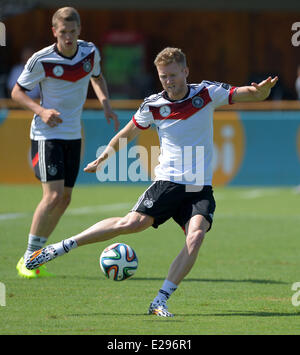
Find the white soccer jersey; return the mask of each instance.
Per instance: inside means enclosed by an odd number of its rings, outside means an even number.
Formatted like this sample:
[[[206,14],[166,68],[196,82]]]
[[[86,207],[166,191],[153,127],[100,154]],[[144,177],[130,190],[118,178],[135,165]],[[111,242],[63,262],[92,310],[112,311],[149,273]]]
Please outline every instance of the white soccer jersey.
[[[41,96],[41,106],[50,109],[55,109],[60,112],[60,116],[63,122],[55,127],[50,127],[42,121],[38,115],[34,115],[31,127],[30,138],[34,140],[47,139],[77,139],[81,138],[81,115],[84,103],[86,99],[89,81],[92,76],[96,77],[100,75],[101,71],[100,64],[100,55],[98,50],[93,43],[80,40],[77,41],[77,51],[73,57],[69,58],[64,56],[58,52],[56,44],[51,45],[35,53],[27,62],[22,73],[18,79],[17,83],[26,90],[31,90],[35,85],[39,83]]]
[[[230,85],[216,82],[203,81],[199,84],[194,84],[188,85],[189,90],[186,96],[181,100],[175,101],[171,101],[168,97],[165,91],[155,95],[152,95],[146,98],[133,117],[133,121],[138,128],[143,129],[148,129],[152,123],[156,126],[159,137],[160,147],[159,165],[155,169],[155,180],[163,180],[172,181],[178,183],[194,185],[212,185],[213,131],[213,112],[216,107],[232,103],[232,97],[235,87],[231,87]]]

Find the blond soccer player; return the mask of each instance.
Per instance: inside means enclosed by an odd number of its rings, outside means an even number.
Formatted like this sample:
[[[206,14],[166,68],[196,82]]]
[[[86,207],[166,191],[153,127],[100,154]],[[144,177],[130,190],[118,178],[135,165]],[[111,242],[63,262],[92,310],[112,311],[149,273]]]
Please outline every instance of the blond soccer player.
[[[94,173],[109,156],[119,150],[119,141],[125,139],[129,142],[141,132],[154,124],[157,128],[161,150],[159,164],[155,170],[155,180],[140,197],[136,204],[128,214],[122,217],[114,217],[102,220],[81,233],[38,251],[27,258],[26,266],[33,269],[77,247],[109,240],[120,235],[140,232],[150,227],[158,228],[161,224],[171,218],[182,228],[186,236],[183,247],[171,264],[165,280],[149,307],[148,313],[170,318],[174,315],[168,310],[167,301],[193,267],[206,234],[212,227],[215,205],[212,184],[213,132],[213,113],[216,107],[237,102],[252,102],[265,100],[278,79],[270,77],[258,84],[253,82],[250,86],[235,87],[224,83],[205,81],[194,84],[187,84],[188,72],[185,54],[178,48],[165,48],[157,56],[154,62],[163,90],[159,93],[147,97],[129,122],[110,142],[102,154],[85,168],[86,172]],[[203,171],[199,171],[199,176],[194,173],[201,162],[201,155],[198,162],[197,154],[191,154],[185,162],[183,154],[187,146],[196,153],[198,147],[204,147]]]

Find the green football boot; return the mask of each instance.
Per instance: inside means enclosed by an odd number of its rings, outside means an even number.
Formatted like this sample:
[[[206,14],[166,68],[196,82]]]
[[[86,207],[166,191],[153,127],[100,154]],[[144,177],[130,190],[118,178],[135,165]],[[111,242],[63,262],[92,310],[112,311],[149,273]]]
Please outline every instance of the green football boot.
[[[21,277],[30,279],[34,278],[38,278],[55,277],[55,275],[47,270],[46,266],[44,265],[41,266],[36,269],[32,270],[27,269],[24,262],[24,258],[22,257],[19,261],[16,267],[16,268],[18,271],[18,275]]]

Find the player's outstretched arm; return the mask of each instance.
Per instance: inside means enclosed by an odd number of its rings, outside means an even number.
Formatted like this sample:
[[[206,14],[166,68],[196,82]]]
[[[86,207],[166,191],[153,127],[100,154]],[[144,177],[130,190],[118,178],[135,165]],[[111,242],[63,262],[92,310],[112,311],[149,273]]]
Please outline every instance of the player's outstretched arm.
[[[132,140],[140,133],[140,129],[136,127],[132,120],[122,129],[122,130],[113,137],[101,155],[95,160],[89,163],[84,169],[85,172],[93,173],[97,171],[103,161],[105,161],[109,157],[114,154],[122,148],[124,148],[124,143],[127,144]]]
[[[271,76],[266,79],[257,84],[258,83],[251,83],[251,86],[246,86],[238,87],[234,93],[232,99],[233,102],[249,102],[262,101],[266,99],[270,94],[271,90],[276,84],[278,80],[277,76],[273,78]]]
[[[103,75],[101,74],[96,78],[91,78],[91,83],[96,95],[98,98],[103,108],[105,117],[108,123],[110,124],[111,120],[114,122],[114,128],[116,132],[119,128],[119,122],[118,117],[112,109],[109,102],[109,95],[106,81]]]

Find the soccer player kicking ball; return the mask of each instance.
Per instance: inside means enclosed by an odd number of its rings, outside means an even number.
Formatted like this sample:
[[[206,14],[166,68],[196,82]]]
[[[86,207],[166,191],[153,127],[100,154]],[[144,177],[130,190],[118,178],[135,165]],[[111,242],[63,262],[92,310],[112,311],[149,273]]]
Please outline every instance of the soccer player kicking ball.
[[[100,67],[100,53],[93,43],[79,40],[80,30],[80,17],[77,11],[71,7],[65,7],[56,11],[52,19],[52,30],[57,42],[35,53],[27,62],[24,69],[12,91],[12,98],[19,103],[34,112],[30,135],[31,143],[32,164],[37,178],[41,181],[43,196],[34,213],[29,233],[27,248],[23,257],[21,257],[17,265],[18,274],[22,277],[33,278],[53,276],[44,265],[36,270],[28,270],[24,264],[24,259],[34,251],[43,247],[70,203],[73,188],[79,171],[81,143],[81,115],[83,106],[86,99],[89,82],[91,81],[94,90],[104,110],[105,116],[108,122],[114,121],[115,129],[118,130],[119,122],[117,117],[110,107],[107,86]],[[34,102],[26,93],[28,90],[32,90],[39,83],[41,96],[41,104]]]
[[[124,217],[113,217],[101,221],[79,234],[35,252],[26,259],[26,267],[33,269],[77,247],[92,243],[106,241],[119,235],[140,232],[151,226],[156,228],[171,217],[181,226],[187,236],[182,249],[171,265],[167,276],[160,290],[150,305],[148,313],[164,317],[174,316],[168,310],[166,301],[193,267],[205,235],[211,229],[215,207],[212,186],[213,126],[213,112],[216,107],[236,102],[261,101],[267,98],[278,79],[270,77],[258,84],[254,83],[250,86],[236,87],[221,83],[204,81],[199,84],[187,84],[188,70],[184,53],[178,48],[166,48],[157,55],[154,63],[164,90],[145,99],[129,123],[110,142],[102,154],[85,168],[85,172],[95,172],[109,156],[120,149],[118,141],[122,138],[131,141],[143,130],[148,129],[151,124],[155,124],[160,139],[161,151],[158,165],[155,170],[155,180],[141,196],[131,211]],[[197,152],[197,148],[204,147],[204,161],[196,154],[182,155],[187,146],[192,153]],[[193,173],[199,164],[204,168],[196,174]]]

